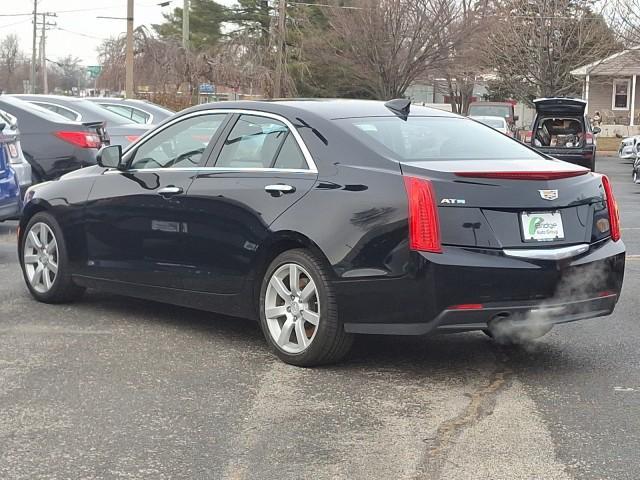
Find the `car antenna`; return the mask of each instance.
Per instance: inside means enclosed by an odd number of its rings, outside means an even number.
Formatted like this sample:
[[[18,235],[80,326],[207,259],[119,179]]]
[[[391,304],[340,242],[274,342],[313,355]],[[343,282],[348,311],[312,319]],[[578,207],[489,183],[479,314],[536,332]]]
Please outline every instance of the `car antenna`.
[[[386,107],[396,115],[403,120],[407,121],[410,111],[411,101],[412,100],[408,99],[399,98],[390,100],[384,103],[385,108]]]

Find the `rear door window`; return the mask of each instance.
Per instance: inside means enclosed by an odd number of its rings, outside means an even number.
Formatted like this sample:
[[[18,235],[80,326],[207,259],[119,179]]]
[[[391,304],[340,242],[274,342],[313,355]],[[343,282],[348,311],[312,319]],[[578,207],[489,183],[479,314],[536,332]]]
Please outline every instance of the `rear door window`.
[[[225,140],[215,166],[234,169],[272,168],[287,139],[291,135],[287,126],[278,120],[254,115],[241,115]],[[290,156],[286,161],[283,153],[282,163],[297,162]],[[289,146],[286,151],[291,151]]]

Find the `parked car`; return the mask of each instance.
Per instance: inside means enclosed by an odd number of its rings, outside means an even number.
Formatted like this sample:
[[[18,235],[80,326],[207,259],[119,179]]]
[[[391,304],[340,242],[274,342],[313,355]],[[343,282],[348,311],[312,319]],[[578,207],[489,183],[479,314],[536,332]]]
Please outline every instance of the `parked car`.
[[[25,158],[31,166],[34,183],[55,179],[64,174],[82,167],[96,164],[96,157],[98,150],[102,145],[100,136],[98,132],[99,127],[92,123],[86,124],[68,120],[57,114],[9,95],[0,95],[0,109],[16,118],[20,132],[21,145]]]
[[[105,97],[87,97],[84,99],[95,103],[108,110],[136,123],[143,124],[159,124],[176,113],[166,108],[148,101],[135,99],[128,99]]]
[[[18,179],[10,161],[8,143],[11,137],[0,134],[0,222],[9,219],[13,219],[19,217],[22,205],[20,190]]]
[[[627,137],[622,140],[618,152],[620,159],[636,159],[640,154],[640,135],[635,135],[633,136]]]
[[[532,131],[525,137],[525,142],[543,154],[585,167],[595,172],[596,160],[596,142],[595,135],[601,131],[599,127],[592,127],[585,113],[586,101],[580,99],[566,98],[542,98],[534,100],[536,111],[532,126]]]
[[[613,312],[622,287],[625,257],[616,202],[608,177],[543,155],[473,120],[400,100],[385,102],[348,100],[243,102],[201,105],[182,112],[141,139],[124,154],[118,145],[102,148],[97,166],[71,173],[58,181],[30,188],[20,225],[19,256],[29,292],[40,302],[58,302],[74,300],[88,287],[258,320],[270,346],[284,362],[306,367],[339,360],[349,350],[354,334],[422,335],[432,332],[485,331],[501,342],[516,342],[546,334],[555,324],[608,315]],[[42,245],[57,246],[42,257]]]
[[[108,136],[102,138],[102,142],[106,144],[120,145],[124,148],[147,132],[152,126],[133,123],[120,115],[108,111],[93,103],[77,97],[50,95],[14,95],[16,97],[55,112],[71,120],[86,123],[102,122]]]
[[[633,168],[632,176],[634,183],[639,184],[640,184],[640,156],[635,158]]]
[[[470,116],[470,118],[490,127],[506,135],[513,137],[514,133],[510,128],[507,121],[504,117],[491,116]]]
[[[516,123],[519,118],[515,113],[514,107],[513,103],[507,102],[489,102],[481,101],[479,102],[474,102],[469,105],[468,116],[474,117],[483,116],[501,117],[505,119],[512,132],[516,132]]]
[[[21,146],[19,132],[17,124],[17,118],[4,111],[0,110],[0,141],[6,145],[7,153],[7,157],[10,164],[16,175],[22,196],[26,190],[32,183],[32,171],[31,166],[25,158]]]

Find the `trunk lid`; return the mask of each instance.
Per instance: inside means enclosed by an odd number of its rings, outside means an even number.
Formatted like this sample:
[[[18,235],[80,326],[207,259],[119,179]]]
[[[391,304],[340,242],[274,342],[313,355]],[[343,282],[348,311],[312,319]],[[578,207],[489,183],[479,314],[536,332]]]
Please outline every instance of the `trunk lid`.
[[[600,177],[581,167],[556,160],[541,159],[533,161],[447,161],[407,162],[400,165],[404,175],[429,178],[433,184],[440,222],[442,245],[490,248],[519,248],[556,247],[594,242],[607,236],[596,230],[596,222],[601,218],[608,218]],[[546,225],[550,222],[560,223],[561,235],[551,239],[537,234],[542,230],[535,230],[536,240],[528,239],[530,223],[534,219],[540,219],[541,224]]]
[[[541,98],[533,101],[537,113],[544,115],[571,115],[580,116],[584,115],[587,103],[586,101],[580,99],[566,98]]]

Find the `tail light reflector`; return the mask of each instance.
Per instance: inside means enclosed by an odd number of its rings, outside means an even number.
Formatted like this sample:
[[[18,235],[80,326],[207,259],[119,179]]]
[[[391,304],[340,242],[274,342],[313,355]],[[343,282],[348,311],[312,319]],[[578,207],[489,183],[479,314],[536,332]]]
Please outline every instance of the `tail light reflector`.
[[[621,236],[621,231],[618,206],[613,191],[610,181],[606,175],[602,175],[602,182],[606,196],[606,202],[609,215],[611,238],[614,242],[620,240]]]
[[[429,180],[413,177],[404,177],[405,186],[407,192],[409,212],[409,243],[412,250],[438,253],[442,252],[441,246],[439,222],[435,196],[433,186]]]
[[[95,133],[79,131],[59,131],[54,134],[59,138],[80,148],[101,148],[101,141],[99,136]]]
[[[594,143],[594,137],[593,133],[589,132],[586,132],[585,135],[585,144],[588,145],[593,145]]]
[[[450,310],[479,310],[483,309],[483,304],[461,304],[459,305],[454,305],[447,308]]]
[[[589,173],[589,170],[585,169],[583,170],[535,172],[537,171],[522,171],[500,172],[457,172],[456,175],[460,177],[481,178],[501,179],[522,180],[553,180],[580,176]]]

